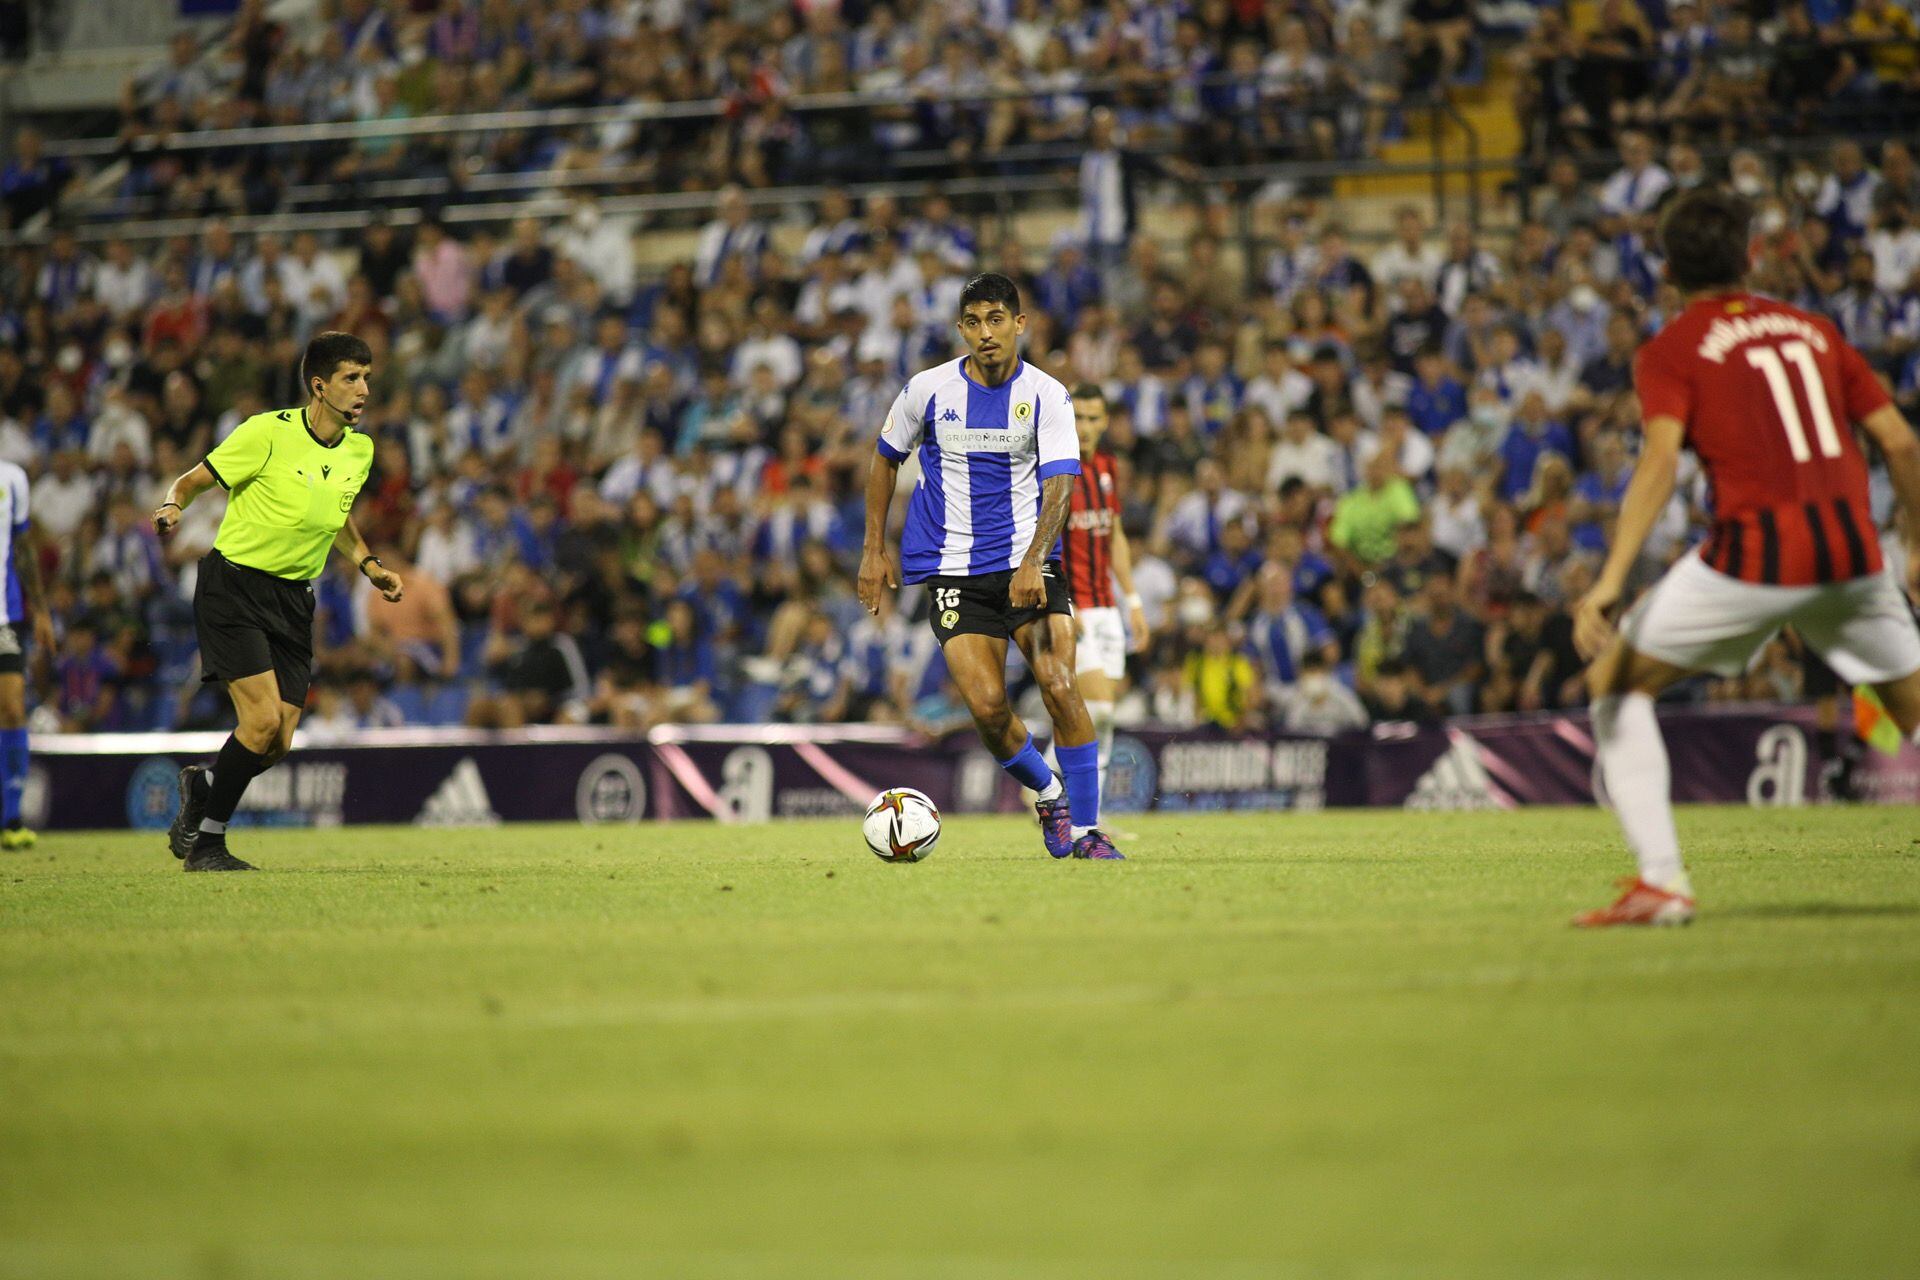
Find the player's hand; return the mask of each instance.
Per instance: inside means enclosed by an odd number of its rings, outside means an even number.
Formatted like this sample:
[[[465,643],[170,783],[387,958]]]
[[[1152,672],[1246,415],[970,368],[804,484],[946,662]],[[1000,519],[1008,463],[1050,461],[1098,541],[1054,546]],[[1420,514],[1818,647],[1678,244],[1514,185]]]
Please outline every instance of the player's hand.
[[[1009,603],[1014,609],[1039,608],[1044,604],[1046,595],[1044,580],[1040,566],[1030,562],[1023,562],[1012,577],[1009,590]]]
[[[403,594],[403,585],[401,577],[394,571],[382,565],[370,564],[365,571],[368,579],[388,602],[400,602]]]
[[[152,512],[152,528],[158,538],[167,539],[178,526],[182,510],[174,503],[164,503]]]
[[[870,614],[877,614],[882,591],[899,587],[899,574],[889,550],[876,551],[868,550],[863,552],[856,583],[858,599]]]
[[[1574,610],[1574,639],[1576,648],[1584,659],[1591,661],[1607,648],[1614,638],[1615,629],[1608,612],[1618,603],[1621,594],[1620,589],[1603,583],[1595,586],[1579,601]]]
[[[55,653],[57,646],[57,640],[51,615],[43,608],[35,611],[32,622],[33,634],[36,650],[41,656],[49,656]]]
[[[1142,606],[1130,606],[1128,617],[1129,629],[1129,651],[1137,654],[1146,652],[1151,637],[1151,633]]]

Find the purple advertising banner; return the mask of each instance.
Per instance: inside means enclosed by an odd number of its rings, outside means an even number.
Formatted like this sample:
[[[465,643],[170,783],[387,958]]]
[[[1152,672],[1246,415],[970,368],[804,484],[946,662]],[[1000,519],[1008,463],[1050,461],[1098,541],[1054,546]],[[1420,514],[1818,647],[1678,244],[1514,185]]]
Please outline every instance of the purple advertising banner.
[[[887,786],[919,788],[948,813],[1015,812],[1023,805],[1019,789],[969,733],[932,742],[889,726],[736,726],[656,730],[645,738],[596,729],[535,729],[507,732],[412,729],[367,732],[350,743],[300,744],[292,757],[251,784],[235,821],[243,824],[317,826],[372,823],[483,825],[505,821],[573,821],[594,824],[685,818],[753,823],[799,817],[852,817]],[[1584,714],[1469,718],[1436,728],[1391,723],[1340,736],[1234,736],[1214,730],[1122,732],[1116,737],[1104,806],[1109,812],[1312,809],[1359,806],[1459,809],[1595,802],[1594,746]],[[219,734],[37,736],[24,806],[27,820],[42,829],[165,828],[175,811],[177,769],[217,751]],[[1681,801],[1793,806],[1818,799],[1823,742],[1809,708],[1742,706],[1662,711],[1661,723],[1673,762],[1674,795]],[[1869,755],[1856,779],[1867,800],[1920,803],[1920,751],[1908,746],[1897,758]]]

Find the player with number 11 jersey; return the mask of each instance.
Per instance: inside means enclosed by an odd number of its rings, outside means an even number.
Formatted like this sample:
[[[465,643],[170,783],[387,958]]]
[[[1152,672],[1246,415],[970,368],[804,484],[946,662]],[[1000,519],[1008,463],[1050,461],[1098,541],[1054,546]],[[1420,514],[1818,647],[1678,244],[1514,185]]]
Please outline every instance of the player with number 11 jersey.
[[[1739,675],[1780,628],[1790,625],[1842,680],[1874,687],[1905,735],[1920,734],[1920,633],[1903,586],[1886,568],[1869,510],[1867,461],[1852,431],[1856,423],[1877,445],[1906,516],[1909,574],[1920,567],[1920,442],[1861,356],[1827,319],[1743,290],[1752,207],[1733,193],[1703,187],[1675,200],[1659,232],[1670,281],[1688,293],[1688,307],[1640,350],[1634,374],[1645,426],[1641,455],[1622,501],[1605,565],[1575,612],[1576,644],[1593,660],[1588,672],[1599,772],[1640,871],[1615,903],[1577,918],[1585,926],[1686,923],[1694,916],[1694,901],[1672,818],[1670,769],[1652,701],[1666,688],[1698,671]],[[1711,485],[1715,524],[1700,551],[1683,556],[1614,628],[1609,620],[1655,521],[1671,498],[1682,445],[1696,451]]]

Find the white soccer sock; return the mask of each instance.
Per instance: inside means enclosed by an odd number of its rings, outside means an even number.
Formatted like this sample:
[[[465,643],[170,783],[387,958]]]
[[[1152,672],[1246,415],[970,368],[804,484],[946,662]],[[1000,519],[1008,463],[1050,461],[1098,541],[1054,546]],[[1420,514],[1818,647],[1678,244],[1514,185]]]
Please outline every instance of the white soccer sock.
[[[1693,893],[1682,863],[1672,811],[1669,758],[1657,722],[1652,698],[1642,692],[1599,698],[1592,707],[1599,757],[1606,789],[1626,840],[1637,859],[1641,878],[1653,886],[1689,896]]]
[[[1064,793],[1064,785],[1056,765],[1052,779],[1046,788],[1037,793],[1037,800],[1041,802],[1051,802],[1056,800]]]
[[[1114,736],[1114,720],[1115,704],[1110,701],[1090,701],[1085,704],[1094,728],[1098,745],[1097,760],[1102,794],[1106,794],[1108,765],[1110,761]]]

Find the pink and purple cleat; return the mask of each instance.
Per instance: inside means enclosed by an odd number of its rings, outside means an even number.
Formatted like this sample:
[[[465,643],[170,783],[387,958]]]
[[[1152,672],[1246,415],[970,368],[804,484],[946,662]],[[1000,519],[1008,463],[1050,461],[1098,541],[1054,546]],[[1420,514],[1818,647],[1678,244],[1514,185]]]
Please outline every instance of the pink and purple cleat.
[[[1036,801],[1035,810],[1042,831],[1047,854],[1056,859],[1066,858],[1075,854],[1075,842],[1071,833],[1071,818],[1069,804],[1064,793],[1053,801]]]
[[[1074,842],[1072,848],[1072,856],[1076,858],[1095,860],[1124,860],[1124,856],[1115,846],[1110,838],[1102,830],[1094,829]]]

